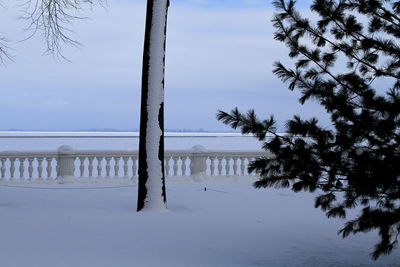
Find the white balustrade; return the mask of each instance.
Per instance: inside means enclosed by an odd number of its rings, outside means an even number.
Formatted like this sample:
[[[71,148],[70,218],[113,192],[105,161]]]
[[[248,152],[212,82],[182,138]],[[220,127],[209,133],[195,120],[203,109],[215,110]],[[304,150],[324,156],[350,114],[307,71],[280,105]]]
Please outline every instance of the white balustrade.
[[[0,184],[27,183],[63,183],[80,182],[84,183],[93,182],[119,182],[131,184],[137,182],[138,156],[138,151],[79,151],[67,146],[62,146],[57,151],[23,152],[10,151],[0,152]],[[247,169],[249,162],[258,157],[266,157],[266,152],[234,151],[210,151],[198,145],[189,150],[165,151],[165,173],[167,178],[180,177],[184,180],[186,176],[199,177],[213,177],[224,176],[229,177],[248,176]]]

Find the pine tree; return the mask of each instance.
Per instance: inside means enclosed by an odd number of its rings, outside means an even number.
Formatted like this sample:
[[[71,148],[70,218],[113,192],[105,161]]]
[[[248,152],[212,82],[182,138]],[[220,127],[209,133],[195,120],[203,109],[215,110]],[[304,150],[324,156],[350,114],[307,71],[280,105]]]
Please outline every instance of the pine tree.
[[[303,104],[311,99],[317,101],[330,116],[331,125],[321,126],[317,118],[305,119],[295,116],[285,124],[286,134],[277,134],[277,124],[273,116],[261,121],[252,110],[242,114],[237,108],[228,113],[219,110],[216,118],[236,129],[241,129],[243,134],[253,134],[262,142],[267,156],[257,159],[251,163],[249,170],[258,174],[261,179],[254,184],[256,188],[274,187],[279,188],[290,188],[296,192],[303,191],[316,192],[315,207],[323,210],[327,216],[345,218],[349,210],[360,209],[359,215],[347,221],[339,233],[344,237],[353,234],[378,230],[380,240],[371,255],[374,260],[383,254],[388,254],[397,246],[400,229],[400,68],[400,1],[376,0],[314,0],[310,10],[319,16],[313,21],[301,15],[294,0],[274,0],[276,12],[272,21],[275,29],[274,38],[289,47],[289,57],[293,59],[293,66],[288,67],[279,62],[275,63],[274,73],[293,90],[301,91],[299,101]]]

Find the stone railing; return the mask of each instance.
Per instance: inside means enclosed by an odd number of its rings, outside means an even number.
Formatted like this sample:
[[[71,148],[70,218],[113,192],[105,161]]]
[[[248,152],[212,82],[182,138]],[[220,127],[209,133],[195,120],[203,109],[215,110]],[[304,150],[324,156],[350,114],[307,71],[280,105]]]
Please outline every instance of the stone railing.
[[[136,183],[138,166],[138,151],[79,151],[67,146],[61,146],[57,151],[29,152],[20,152],[10,151],[0,152],[0,184],[29,183],[68,183],[73,182],[94,183],[98,182]],[[195,180],[208,179],[208,177],[229,177],[250,176],[247,171],[248,163],[255,158],[266,156],[265,152],[236,151],[209,151],[201,146],[196,146],[189,150],[165,151],[165,171],[167,179],[185,179],[190,176]]]

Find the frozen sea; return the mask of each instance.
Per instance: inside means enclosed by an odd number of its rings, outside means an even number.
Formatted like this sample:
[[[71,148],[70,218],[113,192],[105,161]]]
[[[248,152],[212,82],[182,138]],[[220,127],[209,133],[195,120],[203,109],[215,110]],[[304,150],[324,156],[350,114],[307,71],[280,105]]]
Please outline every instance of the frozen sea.
[[[68,145],[77,150],[138,150],[139,136],[137,132],[0,132],[0,151],[21,151],[44,150],[54,150],[63,145]],[[165,133],[165,150],[187,150],[196,145],[201,145],[210,150],[224,150],[257,151],[261,149],[261,143],[255,138],[251,136],[243,136],[238,133]]]

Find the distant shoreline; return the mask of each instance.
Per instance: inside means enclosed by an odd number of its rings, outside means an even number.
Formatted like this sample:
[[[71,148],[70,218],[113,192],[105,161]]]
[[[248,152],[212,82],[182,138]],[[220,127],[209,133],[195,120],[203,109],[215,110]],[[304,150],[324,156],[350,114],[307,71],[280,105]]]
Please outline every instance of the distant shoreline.
[[[139,132],[65,132],[27,131],[0,131],[0,138],[139,138]],[[250,135],[245,136],[240,133],[236,133],[200,132],[166,132],[165,135],[166,138],[177,137],[182,137],[201,138],[207,137],[211,138],[224,137],[254,137]]]

